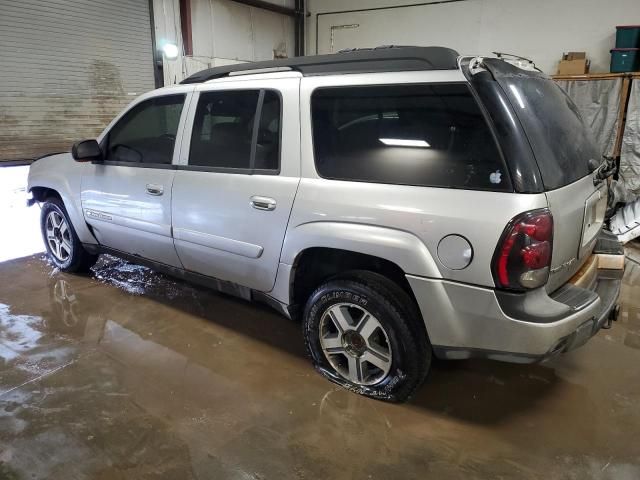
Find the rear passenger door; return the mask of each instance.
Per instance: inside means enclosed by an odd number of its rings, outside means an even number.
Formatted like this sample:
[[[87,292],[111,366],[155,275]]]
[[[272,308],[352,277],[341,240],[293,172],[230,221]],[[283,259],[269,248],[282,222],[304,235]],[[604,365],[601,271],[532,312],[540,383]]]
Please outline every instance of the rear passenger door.
[[[187,270],[243,285],[261,291],[270,291],[274,284],[285,232],[299,180],[299,77],[274,80],[236,80],[201,86],[192,101],[188,123],[191,127],[185,130],[180,164],[174,180],[172,205],[174,242],[179,258]]]

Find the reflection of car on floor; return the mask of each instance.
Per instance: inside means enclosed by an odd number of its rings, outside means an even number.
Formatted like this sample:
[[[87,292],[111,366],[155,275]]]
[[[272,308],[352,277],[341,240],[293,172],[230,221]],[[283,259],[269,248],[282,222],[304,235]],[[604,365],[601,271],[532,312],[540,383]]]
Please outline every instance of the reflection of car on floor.
[[[81,322],[81,318],[78,309],[77,297],[71,285],[64,279],[58,279],[51,282],[50,291],[50,303],[55,310],[53,319],[60,321],[64,326],[71,329],[75,327]]]
[[[581,346],[614,316],[625,259],[616,240],[602,233],[610,164],[601,160],[575,106],[551,80],[524,62],[488,57],[462,57],[446,47],[396,47],[213,68],[191,76],[181,84],[141,95],[96,139],[76,143],[71,154],[53,155],[32,164],[28,185],[34,201],[42,203],[42,231],[51,260],[63,271],[86,271],[104,251],[245,298],[264,300],[286,315],[302,320],[306,344],[317,369],[330,380],[369,396],[395,401],[407,399],[425,379],[433,355],[448,359],[482,356],[511,362],[532,362]]]

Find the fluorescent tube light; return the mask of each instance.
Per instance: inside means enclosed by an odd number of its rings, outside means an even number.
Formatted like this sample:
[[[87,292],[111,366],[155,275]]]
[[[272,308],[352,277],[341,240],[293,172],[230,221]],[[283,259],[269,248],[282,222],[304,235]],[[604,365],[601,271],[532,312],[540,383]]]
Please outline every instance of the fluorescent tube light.
[[[384,144],[388,146],[414,147],[426,148],[430,147],[429,143],[423,140],[398,139],[390,138],[380,138],[379,140]]]

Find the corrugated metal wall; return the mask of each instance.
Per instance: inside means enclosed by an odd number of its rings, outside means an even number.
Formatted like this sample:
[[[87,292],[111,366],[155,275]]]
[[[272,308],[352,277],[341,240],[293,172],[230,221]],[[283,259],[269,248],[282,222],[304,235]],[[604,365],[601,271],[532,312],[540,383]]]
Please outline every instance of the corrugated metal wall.
[[[118,112],[136,96],[154,88],[151,30],[148,0],[0,0],[0,161],[32,159],[51,152],[69,151],[72,143],[79,139],[95,137]]]

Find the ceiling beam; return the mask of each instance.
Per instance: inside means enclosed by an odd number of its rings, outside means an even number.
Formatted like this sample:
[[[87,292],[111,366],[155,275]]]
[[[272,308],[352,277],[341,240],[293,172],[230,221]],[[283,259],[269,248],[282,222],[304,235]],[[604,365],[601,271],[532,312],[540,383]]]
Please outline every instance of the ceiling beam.
[[[278,5],[262,0],[231,0],[231,1],[249,6],[266,10],[285,15],[293,17],[296,17],[300,15],[304,15],[304,12],[298,12],[294,9],[285,7]]]

